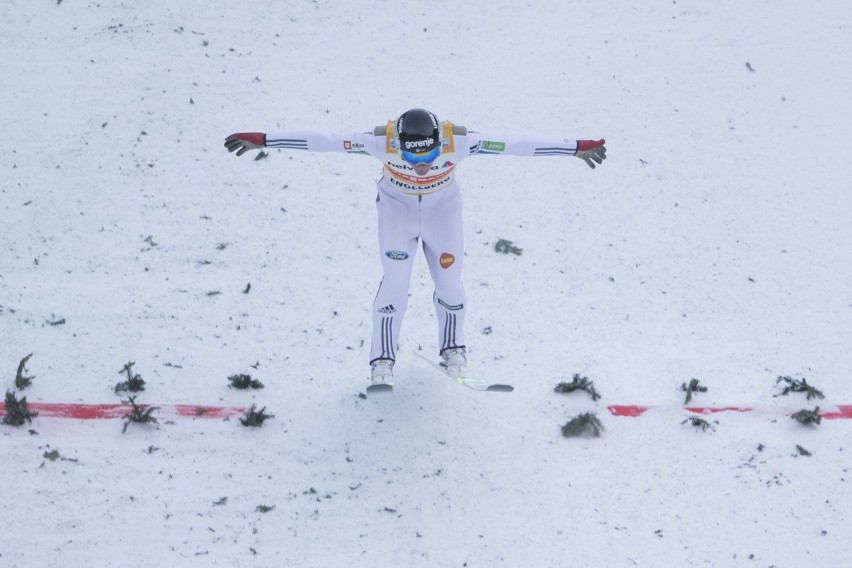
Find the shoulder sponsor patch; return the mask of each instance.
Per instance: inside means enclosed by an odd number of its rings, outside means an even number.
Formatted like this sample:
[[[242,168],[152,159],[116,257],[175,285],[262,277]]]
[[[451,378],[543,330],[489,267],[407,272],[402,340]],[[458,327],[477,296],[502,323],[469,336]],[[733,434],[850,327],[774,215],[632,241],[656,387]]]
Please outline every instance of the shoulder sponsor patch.
[[[502,142],[483,140],[481,146],[482,150],[493,152],[504,152],[506,148],[506,142]]]
[[[443,152],[448,153],[455,151],[454,145],[453,126],[451,122],[447,121],[442,124],[442,144]]]

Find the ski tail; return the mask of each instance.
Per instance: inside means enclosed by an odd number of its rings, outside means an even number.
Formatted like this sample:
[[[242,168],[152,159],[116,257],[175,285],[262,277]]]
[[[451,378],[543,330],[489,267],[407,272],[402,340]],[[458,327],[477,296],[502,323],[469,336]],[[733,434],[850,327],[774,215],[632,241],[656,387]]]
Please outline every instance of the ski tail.
[[[369,385],[366,389],[367,395],[380,394],[388,394],[393,392],[393,385],[388,383],[378,383]]]
[[[447,372],[446,368],[430,359],[418,351],[413,352],[433,367],[456,382],[472,390],[494,392],[513,392],[514,387],[508,384],[490,383],[482,378],[466,376],[456,376]]]

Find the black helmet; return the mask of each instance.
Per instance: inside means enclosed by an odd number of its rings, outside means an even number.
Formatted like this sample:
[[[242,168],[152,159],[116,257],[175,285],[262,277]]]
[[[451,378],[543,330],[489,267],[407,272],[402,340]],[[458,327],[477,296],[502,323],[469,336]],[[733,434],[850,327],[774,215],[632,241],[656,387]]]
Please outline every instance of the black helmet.
[[[420,154],[441,148],[439,124],[437,117],[432,113],[423,109],[413,109],[405,112],[396,120],[396,128],[399,140],[400,152],[408,152]]]

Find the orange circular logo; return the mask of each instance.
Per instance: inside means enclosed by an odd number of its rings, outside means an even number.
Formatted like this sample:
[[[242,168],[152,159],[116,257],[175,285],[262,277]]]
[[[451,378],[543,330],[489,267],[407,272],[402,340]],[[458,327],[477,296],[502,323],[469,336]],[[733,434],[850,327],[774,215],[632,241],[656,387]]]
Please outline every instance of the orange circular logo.
[[[440,257],[440,262],[441,268],[446,269],[450,267],[454,262],[455,258],[452,254],[445,252]]]

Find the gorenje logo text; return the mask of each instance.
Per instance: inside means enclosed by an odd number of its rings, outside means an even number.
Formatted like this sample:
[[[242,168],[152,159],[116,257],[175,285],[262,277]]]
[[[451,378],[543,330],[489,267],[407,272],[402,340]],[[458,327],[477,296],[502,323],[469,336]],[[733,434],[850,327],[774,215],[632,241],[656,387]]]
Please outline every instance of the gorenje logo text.
[[[409,150],[413,148],[422,148],[432,146],[434,143],[434,139],[430,137],[430,138],[422,140],[412,141],[408,141],[404,142],[406,150]]]

